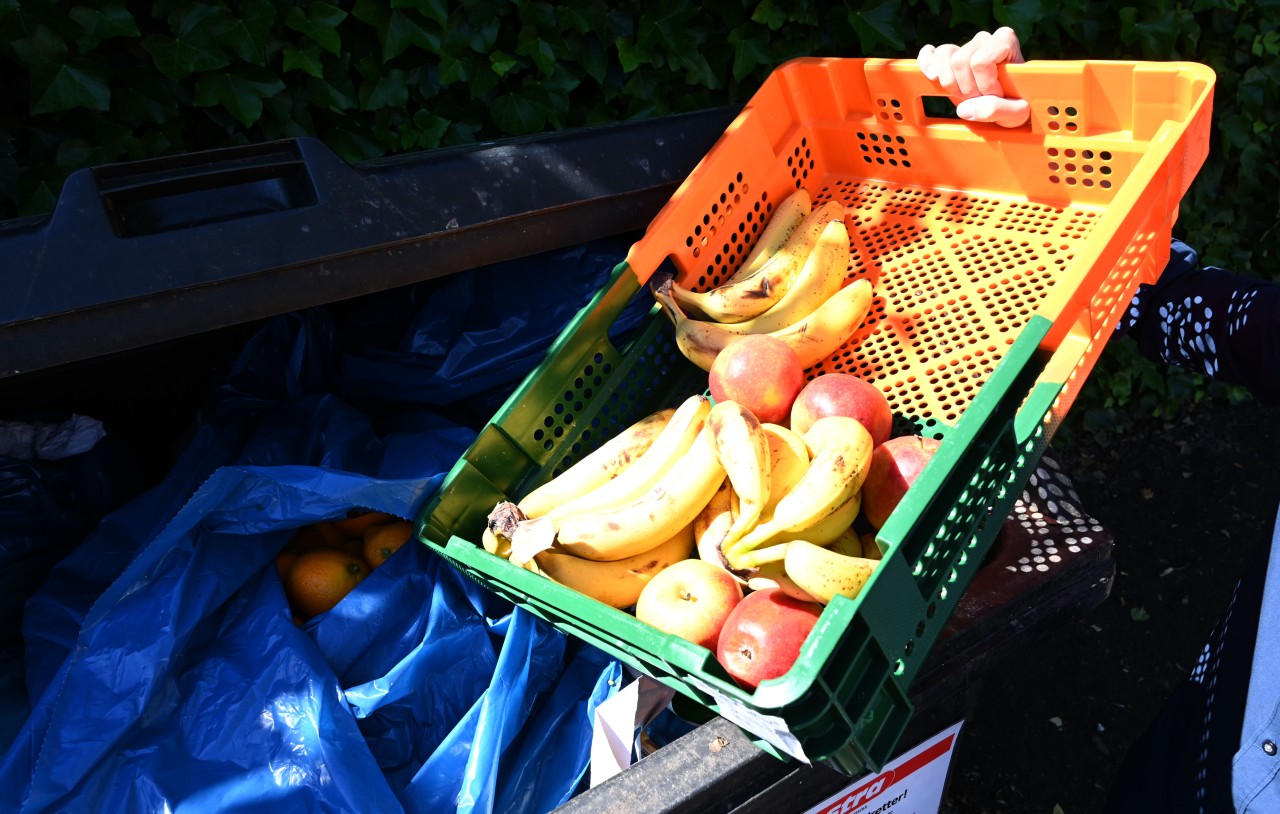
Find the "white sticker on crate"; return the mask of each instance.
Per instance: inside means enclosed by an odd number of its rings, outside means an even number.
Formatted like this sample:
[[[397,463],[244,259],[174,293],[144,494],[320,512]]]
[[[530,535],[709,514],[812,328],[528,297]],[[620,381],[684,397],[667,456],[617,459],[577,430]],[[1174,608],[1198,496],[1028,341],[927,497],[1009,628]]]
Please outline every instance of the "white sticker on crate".
[[[811,763],[799,741],[781,718],[758,712],[721,693],[706,683],[690,675],[689,683],[711,696],[714,700],[721,716],[754,735],[763,739],[781,751],[807,764]]]

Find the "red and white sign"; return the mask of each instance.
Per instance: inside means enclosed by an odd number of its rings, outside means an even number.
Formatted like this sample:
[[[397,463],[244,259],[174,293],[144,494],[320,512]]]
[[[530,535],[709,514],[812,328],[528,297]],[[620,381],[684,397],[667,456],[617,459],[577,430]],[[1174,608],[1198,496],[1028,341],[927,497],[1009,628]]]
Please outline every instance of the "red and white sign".
[[[963,722],[959,722],[891,761],[880,772],[867,775],[808,810],[804,814],[936,814],[940,808],[949,766],[959,732]]]

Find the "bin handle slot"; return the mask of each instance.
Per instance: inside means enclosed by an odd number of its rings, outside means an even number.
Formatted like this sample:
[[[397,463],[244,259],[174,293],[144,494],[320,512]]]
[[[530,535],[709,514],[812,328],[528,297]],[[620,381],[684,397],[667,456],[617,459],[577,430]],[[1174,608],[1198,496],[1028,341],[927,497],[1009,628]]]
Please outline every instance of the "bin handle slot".
[[[264,144],[228,148],[102,167],[92,171],[98,193],[116,236],[128,238],[194,227],[314,205],[318,199],[316,187],[297,140],[286,140]]]

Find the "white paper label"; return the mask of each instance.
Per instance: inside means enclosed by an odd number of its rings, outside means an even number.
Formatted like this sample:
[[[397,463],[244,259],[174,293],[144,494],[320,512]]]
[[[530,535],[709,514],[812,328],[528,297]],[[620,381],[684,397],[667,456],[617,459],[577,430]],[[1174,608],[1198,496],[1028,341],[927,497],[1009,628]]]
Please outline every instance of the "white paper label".
[[[940,808],[949,766],[962,721],[936,735],[886,764],[882,771],[865,775],[818,805],[807,810],[804,814],[936,814]]]
[[[757,737],[762,738],[781,751],[807,764],[811,763],[798,740],[789,729],[781,718],[761,713],[723,695],[707,684],[691,676],[688,681],[709,695],[714,699],[722,717],[736,724]]]

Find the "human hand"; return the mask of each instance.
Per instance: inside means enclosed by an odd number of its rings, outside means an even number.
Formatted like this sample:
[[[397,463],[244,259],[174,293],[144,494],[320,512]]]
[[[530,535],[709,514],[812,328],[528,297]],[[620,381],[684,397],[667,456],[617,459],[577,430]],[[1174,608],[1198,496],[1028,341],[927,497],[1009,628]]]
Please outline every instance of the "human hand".
[[[945,44],[940,46],[924,45],[917,58],[917,64],[925,77],[937,82],[950,97],[957,100],[956,113],[962,119],[978,122],[993,122],[1006,127],[1016,127],[1027,121],[1031,113],[1027,100],[1006,97],[999,80],[997,66],[1006,63],[1025,63],[1016,33],[1010,28],[1002,27],[993,32],[980,32],[964,45]]]

